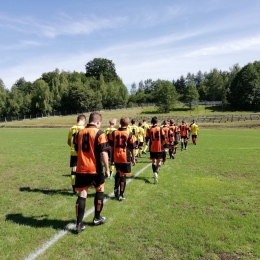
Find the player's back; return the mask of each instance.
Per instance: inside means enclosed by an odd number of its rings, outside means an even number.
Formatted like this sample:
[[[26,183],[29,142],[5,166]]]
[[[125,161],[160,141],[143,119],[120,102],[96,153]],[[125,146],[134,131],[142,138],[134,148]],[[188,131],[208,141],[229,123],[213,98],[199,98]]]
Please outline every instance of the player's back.
[[[163,147],[162,142],[165,138],[165,134],[162,128],[158,126],[151,126],[147,131],[147,135],[145,135],[149,138],[150,142],[150,152],[161,152],[163,151]]]
[[[76,153],[74,141],[75,137],[78,133],[80,130],[84,129],[84,126],[79,125],[75,125],[71,127],[69,131],[68,137],[70,144],[71,155],[73,156],[77,156],[77,151]]]

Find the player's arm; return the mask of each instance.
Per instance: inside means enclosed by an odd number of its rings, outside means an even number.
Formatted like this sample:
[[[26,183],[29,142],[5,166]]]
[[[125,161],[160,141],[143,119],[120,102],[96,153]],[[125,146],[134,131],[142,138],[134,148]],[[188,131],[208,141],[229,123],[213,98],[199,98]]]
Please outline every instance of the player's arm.
[[[67,143],[71,148],[71,139],[72,135],[70,130],[69,132],[67,142]]]
[[[102,151],[101,154],[101,160],[105,168],[105,174],[108,179],[110,176],[109,164],[108,159],[108,154],[106,150],[104,151]]]

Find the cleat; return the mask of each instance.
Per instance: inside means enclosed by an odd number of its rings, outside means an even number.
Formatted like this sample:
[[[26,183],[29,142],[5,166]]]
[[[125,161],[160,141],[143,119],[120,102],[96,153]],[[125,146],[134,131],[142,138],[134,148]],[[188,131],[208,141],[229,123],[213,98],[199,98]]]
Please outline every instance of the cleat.
[[[114,189],[114,194],[115,198],[119,199],[117,198],[119,198],[119,190],[118,189]]]
[[[142,154],[146,154],[146,152],[144,151],[142,151]]]
[[[109,178],[111,180],[113,180],[114,178],[111,174]]]
[[[125,200],[124,194],[123,196],[119,196],[118,200],[120,201]]]
[[[76,225],[76,233],[78,234],[87,228],[81,223],[78,225]]]
[[[99,218],[95,218],[93,219],[93,223],[95,226],[103,224],[106,222],[106,218],[105,217],[101,217],[101,215]]]

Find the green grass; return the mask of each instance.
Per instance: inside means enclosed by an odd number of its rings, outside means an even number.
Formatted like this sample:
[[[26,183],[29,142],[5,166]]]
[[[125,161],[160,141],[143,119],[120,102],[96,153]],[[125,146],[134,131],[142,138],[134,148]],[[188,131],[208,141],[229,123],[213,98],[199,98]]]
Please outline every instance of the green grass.
[[[113,199],[107,200],[102,213],[109,219],[105,225],[94,227],[91,224],[93,213],[86,218],[87,229],[77,236],[69,232],[41,255],[37,259],[174,259],[260,259],[259,213],[260,207],[260,184],[259,180],[260,160],[260,140],[259,131],[252,129],[239,129],[213,130],[201,129],[197,147],[191,144],[186,152],[178,150],[176,160],[168,160],[162,167],[157,185],[153,184],[151,166],[126,186],[126,200],[121,203]],[[70,183],[69,150],[66,143],[68,129],[13,129],[1,128],[0,160],[1,174],[0,190],[1,194],[0,207],[1,230],[0,237],[0,259],[23,259],[51,238],[75,219],[74,211],[76,196],[72,195]],[[150,162],[148,155],[144,155],[133,169],[133,175]],[[106,196],[113,191],[113,181],[107,179],[105,190]],[[94,190],[91,188],[86,210],[92,208]]]

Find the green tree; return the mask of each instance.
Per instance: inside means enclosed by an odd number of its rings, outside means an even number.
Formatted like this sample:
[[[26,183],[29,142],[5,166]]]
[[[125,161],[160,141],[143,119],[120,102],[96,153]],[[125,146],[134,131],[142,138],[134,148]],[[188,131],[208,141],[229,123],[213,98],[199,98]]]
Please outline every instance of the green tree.
[[[177,79],[174,83],[174,85],[178,94],[182,95],[183,94],[185,89],[186,89],[186,83],[185,79],[183,75],[181,75],[180,79]]]
[[[6,104],[8,93],[7,89],[5,87],[4,83],[1,78],[0,81],[0,116],[6,116],[6,111],[7,113],[6,109],[7,105]]]
[[[160,112],[169,113],[174,107],[177,101],[178,95],[175,89],[175,87],[170,81],[158,80],[155,82],[154,89],[154,95],[157,101],[156,104],[157,107]]]
[[[195,85],[191,83],[188,83],[188,84],[183,94],[182,101],[187,104],[188,104],[190,110],[192,110],[193,102],[197,102],[199,99],[199,94],[197,89]]]
[[[36,113],[36,114],[40,113],[41,114],[47,114],[52,112],[51,102],[52,102],[51,98],[51,93],[48,85],[44,80],[40,79],[38,79],[33,83],[32,100],[32,104],[31,102],[32,108],[32,112]]]
[[[255,63],[250,63],[243,67],[235,76],[230,86],[229,101],[233,107],[240,110],[244,109],[249,110],[259,110],[260,106],[260,61],[253,62]]]
[[[112,61],[113,60],[110,60],[102,58],[96,58],[91,61],[90,61],[85,65],[86,71],[86,77],[93,77],[98,80],[100,80],[101,76],[102,74],[104,78],[104,80],[106,83],[119,79],[119,78],[116,72],[115,65]]]

